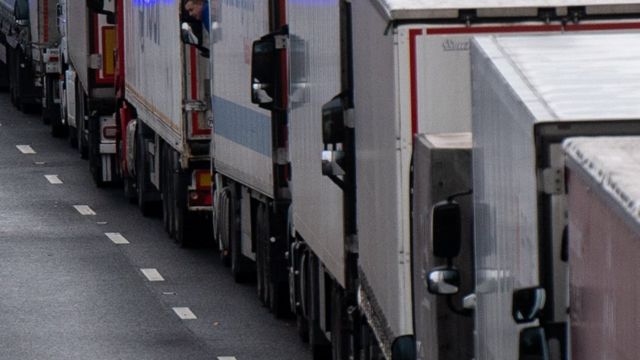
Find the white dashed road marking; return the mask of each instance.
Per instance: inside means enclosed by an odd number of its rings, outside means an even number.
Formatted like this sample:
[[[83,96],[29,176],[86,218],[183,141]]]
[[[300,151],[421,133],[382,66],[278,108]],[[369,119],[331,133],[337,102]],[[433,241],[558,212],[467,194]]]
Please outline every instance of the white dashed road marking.
[[[63,182],[59,179],[58,175],[44,175],[47,180],[52,184],[63,184]]]
[[[119,233],[105,233],[106,236],[114,243],[120,245],[125,244],[129,244],[129,242],[124,236]]]
[[[187,307],[174,307],[173,310],[182,320],[190,320],[197,319],[197,318],[193,312]]]
[[[158,271],[157,269],[151,268],[146,268],[144,269],[140,269],[141,271],[149,281],[153,282],[158,281],[164,281],[164,279]]]
[[[220,356],[222,357],[217,357],[218,360],[237,360],[236,357],[230,356]]]
[[[24,154],[36,154],[36,153],[32,147],[28,145],[16,145],[17,149]]]
[[[74,208],[81,214],[87,216],[95,216],[96,214],[89,206],[85,205],[74,205]]]

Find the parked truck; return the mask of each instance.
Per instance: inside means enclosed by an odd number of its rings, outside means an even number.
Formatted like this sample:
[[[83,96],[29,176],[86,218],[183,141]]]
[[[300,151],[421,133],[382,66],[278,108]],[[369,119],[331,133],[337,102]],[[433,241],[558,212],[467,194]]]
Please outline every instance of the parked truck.
[[[47,122],[58,114],[59,94],[52,85],[60,74],[58,45],[60,38],[56,24],[57,10],[55,1],[43,0],[34,1],[22,0],[2,0],[0,4],[0,20],[2,24],[0,28],[0,85],[9,89],[10,97],[13,104],[25,111],[42,107],[43,120]]]
[[[640,64],[640,51],[631,45],[640,40],[638,32],[627,34],[501,37],[477,37],[471,45],[473,116],[473,198],[475,235],[476,300],[475,315],[476,355],[477,360],[526,358],[555,359],[583,359],[581,350],[568,346],[568,332],[569,288],[570,282],[567,270],[567,248],[584,239],[579,230],[568,229],[567,210],[570,219],[581,216],[580,208],[568,208],[562,142],[566,137],[600,135],[604,136],[640,134],[640,116],[637,105],[640,98],[636,85],[640,79],[637,69]],[[604,226],[604,218],[589,219],[594,226]],[[594,171],[600,164],[586,164]]]
[[[570,306],[570,341],[573,359],[615,359],[634,358],[638,352],[638,345],[634,335],[638,327],[637,321],[638,313],[637,301],[640,297],[640,288],[637,281],[637,260],[640,255],[640,221],[637,204],[640,194],[638,184],[640,165],[638,154],[640,137],[595,137],[591,138],[571,138],[564,142],[563,147],[566,157],[567,201],[569,242],[568,247]]]
[[[183,2],[137,1],[117,1],[116,9],[118,49],[117,53],[118,81],[118,110],[114,116],[117,129],[114,143],[117,165],[127,193],[135,198],[144,215],[161,208],[165,228],[181,245],[186,246],[207,237],[209,226],[203,227],[202,222],[208,225],[211,211],[211,184],[209,146],[211,134],[209,96],[209,69],[206,48],[201,45],[207,42],[206,31],[200,31],[201,22],[183,23]],[[198,38],[198,32],[205,38]]]
[[[212,85],[211,90],[214,126],[211,148],[211,164],[214,177],[214,231],[222,256],[229,264],[234,277],[240,281],[253,276],[253,272],[257,269],[257,283],[259,296],[277,315],[284,315],[288,310],[288,277],[285,254],[288,249],[288,212],[291,195],[289,184],[287,102],[286,37],[286,1],[247,1],[241,2],[211,1],[212,25],[211,39]],[[248,87],[253,80],[255,89],[263,95],[261,108],[255,106]],[[263,37],[263,45],[255,45],[254,41]],[[268,76],[269,80],[261,79],[262,83],[256,82],[263,76]],[[252,69],[252,61],[257,65]]]
[[[431,156],[458,156],[468,159],[468,142],[430,139],[429,134],[469,132],[471,125],[471,80],[469,68],[469,38],[475,34],[498,33],[549,33],[637,29],[640,8],[631,2],[556,2],[541,7],[536,1],[509,5],[499,1],[464,5],[441,2],[410,4],[405,1],[340,1],[318,2],[280,1],[210,2],[211,12],[213,135],[211,145],[214,203],[214,229],[221,252],[239,281],[256,268],[259,297],[279,315],[288,308],[297,316],[301,336],[311,343],[316,358],[340,358],[357,353],[367,358],[412,358],[417,349],[419,358],[459,358],[473,353],[473,335],[469,308],[473,308],[473,296],[466,299],[468,309],[415,288],[423,286],[433,266],[449,263],[446,258],[434,259],[423,228],[429,222],[414,218],[419,204],[415,204],[412,219],[412,184],[419,182],[433,203],[421,207],[426,217],[437,202],[459,203],[468,219],[471,212],[469,167],[450,167],[432,177],[447,180],[446,173],[467,173],[466,178],[443,185],[412,177],[411,162],[416,136],[425,133],[423,160]],[[472,290],[473,268],[469,228],[462,233],[462,257],[448,256],[462,269],[466,269],[464,290]],[[455,346],[433,336],[440,331],[463,330]],[[423,224],[419,237],[412,237],[412,221]],[[435,155],[442,145],[458,155]],[[251,84],[252,108],[242,84]]]
[[[82,157],[88,158],[92,176],[96,184],[100,186],[119,178],[115,160],[117,127],[113,116],[116,107],[114,82],[115,70],[116,26],[113,14],[115,9],[113,1],[107,1],[99,8],[91,8],[89,2],[75,3],[68,0],[61,0],[59,4],[59,25],[64,36],[61,48],[61,61],[64,71],[61,83],[51,84],[51,89],[58,87],[63,94],[61,118],[52,122],[52,132],[56,135],[63,135],[68,132],[69,140],[72,146],[77,146]]]
[[[605,1],[546,2],[543,7],[536,1],[512,3],[499,1],[467,2],[430,1],[422,2],[392,1],[353,1],[353,47],[357,204],[359,306],[364,312],[368,323],[386,358],[395,358],[400,353],[411,358],[411,349],[416,349],[418,359],[452,359],[471,357],[474,345],[472,328],[468,315],[474,304],[474,297],[454,297],[450,307],[451,297],[438,298],[425,290],[430,274],[435,277],[448,275],[446,267],[442,271],[431,274],[434,267],[447,265],[448,257],[456,251],[437,253],[428,230],[430,224],[449,219],[447,208],[459,206],[461,215],[472,213],[470,197],[465,194],[477,186],[463,187],[472,184],[463,144],[456,150],[461,163],[457,165],[434,162],[417,162],[416,145],[427,146],[437,153],[440,142],[420,144],[426,135],[469,132],[471,128],[472,88],[469,60],[470,37],[479,35],[501,33],[533,33],[539,35],[566,33],[577,31],[608,31],[639,29],[639,6],[630,2],[617,3]],[[451,261],[462,272],[462,292],[469,289],[469,280],[477,276],[467,270],[477,268],[478,264],[467,250],[471,249],[470,225],[467,221],[462,232],[462,254]],[[416,200],[419,185],[433,197]],[[444,340],[453,328],[462,330],[453,340]],[[444,200],[442,219],[434,205]],[[437,182],[429,184],[430,179],[416,176],[430,173]],[[440,174],[457,173],[462,177],[455,180]],[[537,58],[536,47],[531,47],[531,58]],[[436,226],[432,235],[443,230]]]

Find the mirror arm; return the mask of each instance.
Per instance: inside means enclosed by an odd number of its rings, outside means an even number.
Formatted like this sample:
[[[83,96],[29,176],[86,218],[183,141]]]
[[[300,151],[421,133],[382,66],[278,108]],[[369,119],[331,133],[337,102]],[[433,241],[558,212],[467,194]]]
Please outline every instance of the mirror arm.
[[[345,191],[346,185],[344,181],[339,178],[335,175],[326,175],[328,178],[342,190]]]
[[[471,195],[473,194],[473,190],[471,189],[468,190],[463,192],[453,194],[448,197],[447,196],[447,201],[450,202],[451,202],[457,198],[459,197]]]
[[[447,307],[454,313],[460,316],[467,317],[472,317],[473,315],[473,310],[469,309],[457,309],[453,301],[453,295],[447,295],[446,297]]]

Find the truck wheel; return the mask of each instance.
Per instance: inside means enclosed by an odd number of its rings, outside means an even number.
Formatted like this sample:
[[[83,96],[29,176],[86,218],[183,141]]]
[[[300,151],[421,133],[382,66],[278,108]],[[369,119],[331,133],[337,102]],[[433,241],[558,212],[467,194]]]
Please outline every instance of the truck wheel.
[[[162,180],[161,178],[162,194],[163,218],[163,224],[166,231],[172,239],[175,235],[173,231],[174,228],[173,223],[174,220],[171,212],[173,201],[170,196],[172,192],[172,175],[173,171],[172,160],[168,146],[163,141],[161,148]]]
[[[81,117],[78,121],[77,132],[77,144],[81,159],[88,159],[89,152],[88,147],[88,145],[84,135],[84,111],[82,114],[82,119]]]
[[[126,199],[132,204],[137,204],[137,193],[135,185],[135,181],[131,178],[127,176],[126,175],[123,179],[123,191],[125,199]]]
[[[289,290],[287,282],[278,282],[274,279],[270,277],[268,285],[269,297],[269,306],[271,311],[276,318],[280,319],[289,318],[291,315],[289,303]]]
[[[298,280],[299,298],[300,305],[297,309],[296,314],[296,319],[297,331],[300,338],[305,343],[309,342],[308,303],[309,305],[309,289],[308,285],[309,281],[307,264],[309,255],[306,250],[301,255]]]
[[[63,138],[68,135],[67,134],[67,127],[64,125],[60,119],[56,119],[54,118],[51,122],[51,135],[56,138]]]
[[[257,288],[257,294],[259,299],[264,306],[269,306],[268,285],[266,273],[265,245],[269,239],[269,225],[268,220],[269,216],[267,206],[263,203],[259,203],[256,215],[256,234],[254,235],[256,238],[256,266]]]
[[[348,360],[349,358],[348,343],[349,345],[348,336],[348,332],[346,331],[345,324],[347,320],[345,312],[344,296],[342,290],[335,283],[332,290],[331,303],[331,337],[332,359],[335,360]]]
[[[144,140],[141,135],[137,135],[136,144],[136,172],[137,202],[138,206],[142,214],[146,217],[151,216],[152,212],[152,204],[147,198],[147,189],[148,185],[146,180],[147,176],[146,171],[146,152],[142,143]],[[79,148],[80,144],[78,144]]]
[[[105,183],[102,178],[103,169],[102,166],[102,161],[99,147],[100,145],[100,135],[98,119],[89,119],[89,139],[88,150],[89,164],[90,172],[94,181],[95,185],[98,187],[104,187]]]
[[[308,270],[309,274],[309,280],[308,284],[309,290],[309,312],[308,316],[309,332],[309,343],[311,347],[313,359],[315,360],[326,359],[331,359],[331,348],[330,344],[321,328],[318,320],[320,315],[320,308],[321,304],[320,300],[319,277],[325,274],[320,274],[319,267],[319,259],[314,255],[309,252]]]
[[[88,145],[84,134],[85,132],[85,101],[84,90],[78,81],[76,91],[76,121],[77,141],[77,145],[80,155],[82,159],[88,159]]]
[[[231,194],[230,188],[227,187],[222,189],[219,198],[219,203],[217,206],[216,217],[217,225],[217,234],[216,234],[219,252],[219,255],[224,266],[231,267],[231,262],[228,234],[229,234],[228,226],[229,222],[228,218],[229,210],[228,211]]]
[[[175,214],[175,240],[181,247],[185,248],[192,247],[195,243],[194,236],[195,232],[193,231],[197,225],[194,220],[188,209],[187,188],[185,176],[184,172],[180,170],[172,172],[174,201],[173,206]]]
[[[69,126],[68,129],[69,138],[68,139],[70,147],[76,149],[78,146],[78,131],[76,127]]]
[[[243,283],[251,281],[255,273],[250,261],[242,253],[242,239],[238,224],[238,219],[236,209],[236,201],[234,197],[231,197],[228,209],[228,237],[231,250],[231,270],[235,283]]]

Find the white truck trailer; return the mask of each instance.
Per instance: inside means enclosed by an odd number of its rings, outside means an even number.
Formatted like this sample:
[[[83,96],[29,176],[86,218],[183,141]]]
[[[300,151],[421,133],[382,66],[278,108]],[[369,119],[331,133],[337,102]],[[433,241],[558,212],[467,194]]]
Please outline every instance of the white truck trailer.
[[[60,72],[58,46],[60,38],[56,24],[57,12],[56,1],[44,0],[33,1],[23,0],[1,0],[0,5],[0,63],[0,82],[2,86],[8,87],[12,102],[20,109],[27,110],[42,106],[43,110],[43,120],[47,122],[58,113],[59,99],[58,93],[51,85],[53,80],[59,77]]]
[[[52,122],[52,134],[61,136],[68,132],[71,146],[77,146],[83,158],[88,158],[92,176],[96,184],[100,186],[118,178],[115,160],[117,127],[113,115],[116,108],[114,83],[115,69],[116,27],[114,14],[115,8],[113,1],[107,1],[97,7],[90,2],[76,3],[69,0],[62,0],[59,4],[60,17],[58,23],[64,36],[61,48],[61,62],[65,73],[60,85],[56,82],[46,88],[59,88],[62,93],[62,116]]]
[[[640,348],[635,338],[638,328],[637,320],[640,315],[637,304],[640,294],[637,260],[640,256],[640,219],[637,202],[640,198],[640,137],[595,137],[591,138],[572,138],[564,142],[563,147],[566,154],[567,204],[568,216],[570,288],[570,340],[573,359],[589,360],[604,359],[632,359],[636,357]]]
[[[316,358],[326,358],[330,349],[327,334],[335,338],[343,334],[339,327],[343,325],[339,310],[346,309],[342,294],[346,288],[355,289],[354,283],[347,286],[346,234],[354,234],[354,230],[344,230],[343,190],[330,179],[322,176],[320,154],[323,149],[321,110],[324,104],[350,90],[348,76],[341,75],[348,70],[348,2],[339,1],[316,4],[292,1],[255,1],[233,2],[211,2],[213,18],[212,39],[214,135],[211,148],[215,193],[214,224],[223,255],[228,254],[234,276],[257,269],[258,295],[279,316],[291,310],[298,315],[301,336],[310,339]],[[247,96],[248,84],[252,84],[251,97]],[[355,306],[355,291],[351,297]]]
[[[473,197],[475,232],[476,306],[475,312],[476,356],[477,360],[528,358],[583,358],[570,356],[567,338],[568,282],[566,247],[573,234],[567,231],[567,201],[562,140],[570,136],[609,135],[640,135],[640,94],[636,85],[640,80],[640,50],[632,45],[640,41],[640,33],[627,34],[501,37],[483,37],[474,39],[471,49],[473,96]]]
[[[206,49],[199,44],[206,43],[206,30],[202,32],[204,39],[198,39],[193,31],[198,32],[201,22],[181,23],[184,11],[182,2],[144,1],[118,1],[115,5],[119,38],[118,50],[119,78],[120,85],[118,103],[119,109],[115,115],[118,131],[114,141],[117,154],[117,164],[129,194],[134,194],[144,215],[152,213],[161,207],[166,230],[184,247],[207,237],[209,226],[201,228],[200,223],[208,223],[211,210],[211,185],[209,145],[211,135],[209,97],[209,69]]]
[[[639,28],[638,16],[640,8],[631,1],[546,1],[543,6],[537,1],[380,1],[353,1],[353,51],[357,192],[357,205],[359,304],[386,357],[392,359],[394,353],[407,353],[415,347],[419,359],[438,358],[449,359],[473,353],[470,327],[464,317],[450,317],[466,330],[454,346],[434,339],[434,323],[443,326],[444,322],[434,322],[434,309],[443,302],[421,289],[433,264],[432,244],[428,243],[425,232],[412,234],[411,222],[418,224],[428,221],[415,216],[432,216],[429,211],[418,213],[416,207],[434,205],[414,203],[413,217],[410,209],[416,193],[412,189],[412,158],[417,135],[467,132],[471,131],[471,78],[469,64],[469,40],[473,35],[499,33],[526,33],[547,34],[578,31],[613,31]],[[435,193],[439,199],[445,199],[454,194]],[[413,168],[430,165],[416,163],[414,154]],[[423,180],[413,178],[413,185]],[[472,264],[466,263],[463,268],[469,269]],[[407,346],[415,340],[416,347]],[[461,277],[474,277],[467,273]],[[462,311],[460,303],[456,309]]]

